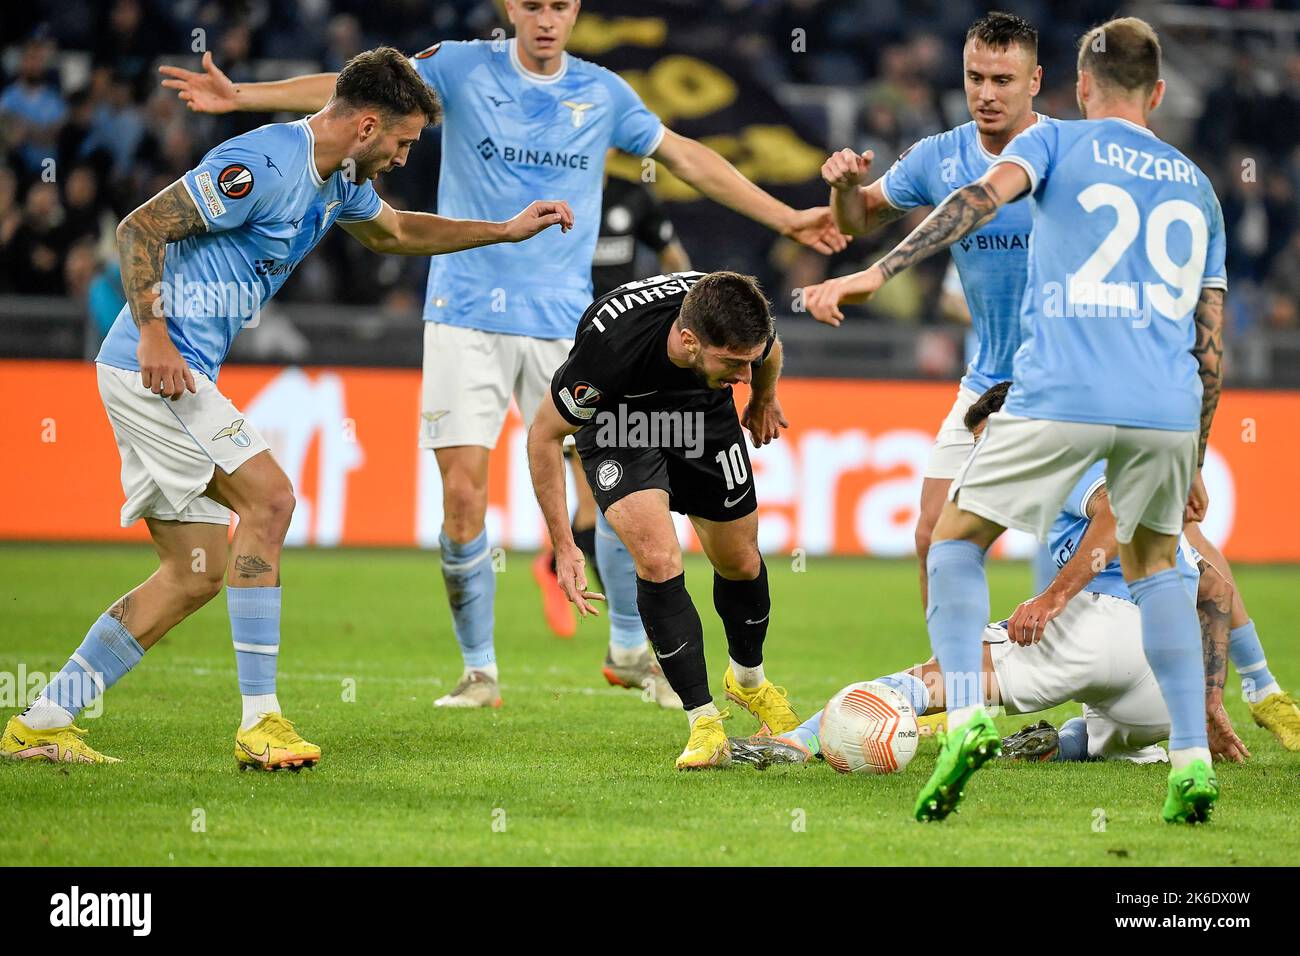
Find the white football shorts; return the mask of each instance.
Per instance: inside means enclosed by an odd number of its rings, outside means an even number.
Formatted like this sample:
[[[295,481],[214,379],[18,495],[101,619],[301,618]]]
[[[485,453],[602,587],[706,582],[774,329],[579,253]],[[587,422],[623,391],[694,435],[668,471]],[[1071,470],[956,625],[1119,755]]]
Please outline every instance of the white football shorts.
[[[974,438],[964,425],[964,418],[967,411],[981,395],[964,385],[960,385],[953,405],[938,430],[922,477],[949,480],[955,478],[968,458],[975,444]]]
[[[174,402],[144,388],[140,372],[96,364],[99,389],[121,456],[121,480],[126,499],[121,511],[121,525],[126,528],[143,516],[172,521],[230,524],[229,509],[203,495],[217,467],[229,474],[269,446],[258,432],[205,375],[191,369],[197,393],[185,392]]]
[[[1199,433],[1025,418],[999,411],[989,417],[983,436],[950,488],[949,497],[963,509],[1006,527],[1027,531],[1044,542],[1071,488],[1095,461],[1107,458],[1106,481],[1120,543],[1130,542],[1139,524],[1159,533],[1178,536],[1182,532],[1185,507],[1196,467]]]
[[[510,399],[513,394],[526,424],[530,424],[542,400],[549,400],[550,382],[555,371],[567,358],[573,344],[572,339],[542,339],[461,327],[435,322],[425,322],[419,447],[424,448],[471,446],[494,448],[508,412]]]
[[[1147,763],[1167,759],[1162,749],[1153,745],[1169,736],[1169,714],[1143,651],[1139,610],[1135,604],[1116,597],[1084,591],[1071,600],[1058,617],[1049,622],[1039,643],[1026,647],[1011,642],[1004,627],[991,623],[984,633],[1001,693],[1001,700],[1008,713],[1023,714],[1046,710],[1071,701],[1081,703],[1088,726],[1089,754],[1094,757]]]

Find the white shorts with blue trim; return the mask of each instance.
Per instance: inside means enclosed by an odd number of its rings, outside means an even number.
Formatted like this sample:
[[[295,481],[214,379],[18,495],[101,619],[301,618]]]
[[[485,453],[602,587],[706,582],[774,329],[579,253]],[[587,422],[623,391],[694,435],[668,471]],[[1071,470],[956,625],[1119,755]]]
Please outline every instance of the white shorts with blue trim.
[[[425,323],[419,443],[421,448],[472,446],[494,449],[507,416],[513,394],[525,425],[529,425],[542,401],[550,401],[550,382],[557,368],[565,362],[573,345],[573,339],[545,339],[488,331],[429,321]]]
[[[121,480],[126,499],[121,511],[121,525],[126,528],[143,516],[172,521],[230,524],[230,511],[223,505],[204,496],[216,468],[231,474],[249,459],[268,448],[266,441],[204,374],[191,369],[197,392],[185,392],[174,402],[144,388],[140,372],[96,364],[100,394],[117,442],[122,464]]]

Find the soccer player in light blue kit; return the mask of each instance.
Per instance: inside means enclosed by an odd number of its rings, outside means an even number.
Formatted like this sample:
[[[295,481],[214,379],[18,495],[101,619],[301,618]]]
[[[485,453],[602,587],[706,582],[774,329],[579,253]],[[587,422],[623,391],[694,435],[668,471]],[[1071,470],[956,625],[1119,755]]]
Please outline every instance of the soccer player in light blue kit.
[[[972,121],[915,143],[876,181],[864,186],[873,154],[844,149],[827,158],[821,173],[831,189],[831,204],[840,230],[849,235],[863,235],[895,221],[914,208],[938,205],[956,188],[980,178],[1012,139],[1041,118],[1032,108],[1043,74],[1037,60],[1037,31],[1028,21],[1012,14],[993,11],[970,25],[963,50],[965,92]],[[1012,379],[1013,356],[1021,341],[1019,311],[1023,296],[1032,220],[1027,203],[1004,206],[993,219],[950,249],[964,293],[978,347],[962,378],[952,408],[940,426],[924,471],[915,540],[919,562],[922,606],[927,597],[926,561],[933,530],[950,486],[974,444],[962,421],[968,407],[993,384]],[[838,326],[840,320],[814,311],[814,317]]]
[[[240,766],[267,770],[316,764],[322,753],[284,718],[275,691],[281,608],[280,555],[295,504],[291,485],[258,432],[217,388],[216,380],[233,340],[335,222],[374,251],[425,256],[527,238],[554,224],[571,225],[571,212],[563,202],[535,202],[509,222],[458,221],[427,214],[395,211],[381,200],[369,180],[404,163],[421,130],[441,116],[437,98],[398,51],[382,47],[356,56],[341,70],[330,102],[319,113],[295,123],[268,125],[226,141],[208,153],[198,166],[130,214],[117,228],[126,303],[96,357],[99,389],[122,458],[123,527],[144,518],[160,560],[159,570],[101,615],[61,671],[27,710],[10,719],[0,740],[0,754],[15,759],[93,762],[114,761],[89,747],[74,721],[87,705],[127,673],[166,633],[216,595],[225,581],[243,710],[234,752]],[[172,760],[183,757],[190,743],[168,740]],[[240,519],[228,545],[229,511]]]
[[[433,262],[428,280],[420,443],[435,452],[443,486],[442,567],[464,669],[454,689],[435,703],[450,707],[488,707],[501,705],[494,639],[494,581],[485,522],[489,460],[514,395],[526,424],[549,393],[550,377],[568,356],[578,321],[591,299],[591,263],[598,233],[605,155],[609,147],[658,162],[702,194],[824,253],[845,245],[826,207],[796,211],[751,183],[713,149],[667,130],[625,81],[612,72],[563,51],[580,10],[579,0],[505,0],[505,9],[517,35],[508,41],[442,42],[417,53],[411,61],[440,96],[446,109],[438,209],[453,215],[486,215],[506,207],[518,208],[519,197],[539,190],[568,199],[575,209],[576,233],[559,244],[546,237],[527,251],[477,250]],[[203,75],[164,67],[190,107],[203,111],[316,109],[328,96],[331,74],[235,86],[205,56]],[[598,558],[611,609],[610,663],[637,689],[655,670],[636,607],[636,573],[630,556],[602,517],[597,538]],[[554,543],[557,579],[587,585],[581,551],[571,537]]]
[[[949,728],[935,771],[918,796],[915,813],[920,820],[943,819],[956,807],[971,774],[1000,749],[996,730],[965,676],[979,673],[980,635],[989,614],[983,554],[1007,526],[1045,535],[1069,490],[1092,463],[1104,458],[1124,577],[1141,613],[1144,650],[1171,714],[1170,775],[1162,816],[1167,822],[1205,822],[1219,794],[1207,741],[1197,615],[1174,566],[1184,516],[1199,521],[1207,504],[1199,472],[1221,388],[1225,237],[1220,206],[1205,173],[1147,129],[1147,117],[1164,96],[1159,41],[1148,23],[1122,17],[1089,31],[1080,42],[1077,92],[1084,121],[1042,120],[1016,138],[980,180],[955,192],[892,252],[836,290],[808,289],[805,301],[835,315],[842,300],[867,298],[896,272],[968,235],[1007,203],[1031,194],[1034,224],[1022,318],[1024,341],[1015,357],[1014,381],[1004,409],[990,418],[986,437],[954,482],[929,551],[928,630],[948,684]]]

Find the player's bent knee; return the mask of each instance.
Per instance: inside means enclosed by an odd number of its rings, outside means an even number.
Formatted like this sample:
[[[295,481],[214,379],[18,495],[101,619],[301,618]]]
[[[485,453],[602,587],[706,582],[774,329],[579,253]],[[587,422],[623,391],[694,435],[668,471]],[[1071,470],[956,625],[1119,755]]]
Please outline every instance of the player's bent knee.
[[[762,566],[762,558],[756,547],[738,555],[729,555],[722,559],[715,565],[715,569],[719,575],[725,579],[735,581],[750,581],[758,577]]]
[[[655,549],[636,556],[635,560],[638,576],[645,580],[656,583],[661,583],[676,577],[682,573],[682,566],[680,554],[667,549]]]
[[[180,594],[187,608],[193,611],[206,604],[220,593],[224,582],[224,567],[206,568],[196,572],[189,564],[182,567],[172,569],[171,578],[172,585]]]

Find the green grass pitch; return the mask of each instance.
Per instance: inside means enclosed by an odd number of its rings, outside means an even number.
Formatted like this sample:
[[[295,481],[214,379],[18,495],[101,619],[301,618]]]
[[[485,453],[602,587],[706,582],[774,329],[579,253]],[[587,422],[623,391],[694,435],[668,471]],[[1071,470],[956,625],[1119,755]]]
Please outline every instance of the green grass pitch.
[[[1300,834],[1292,824],[1300,756],[1287,753],[1252,723],[1230,675],[1230,713],[1255,757],[1245,767],[1220,767],[1223,798],[1213,823],[1203,828],[1171,828],[1158,820],[1166,769],[1125,765],[995,765],[975,776],[959,816],[925,827],[909,818],[913,797],[934,763],[935,743],[927,738],[907,771],[887,777],[845,777],[824,765],[677,774],[671,765],[685,740],[686,720],[603,683],[605,620],[586,621],[573,641],[554,640],[543,624],[526,554],[511,554],[498,580],[497,639],[505,705],[500,711],[443,712],[431,705],[460,672],[435,554],[411,552],[290,551],[284,560],[285,606],[279,692],[288,717],[325,750],[319,769],[293,774],[240,773],[231,757],[239,704],[224,598],[219,598],[167,637],[106,699],[102,717],[88,722],[93,745],[126,761],[114,767],[0,763],[0,859],[10,865],[522,864],[1179,865],[1288,864],[1300,857]],[[785,558],[770,556],[774,607],[767,670],[807,715],[844,684],[890,672],[929,656],[911,562],[816,559],[796,574]],[[0,591],[5,623],[0,672],[58,670],[101,609],[153,570],[152,551],[143,547],[2,545],[0,549]],[[1300,657],[1289,618],[1297,577],[1295,568],[1241,567],[1236,573],[1277,675],[1291,690],[1300,685]],[[705,625],[713,687],[720,695],[726,645],[712,606],[706,565],[692,557],[687,576]],[[1029,590],[1025,566],[995,563],[990,570],[995,614],[1009,611]],[[755,721],[732,706],[731,733],[750,733]],[[1048,715],[1057,722],[1079,711],[1071,705]],[[1005,732],[1024,720],[1001,718]]]

